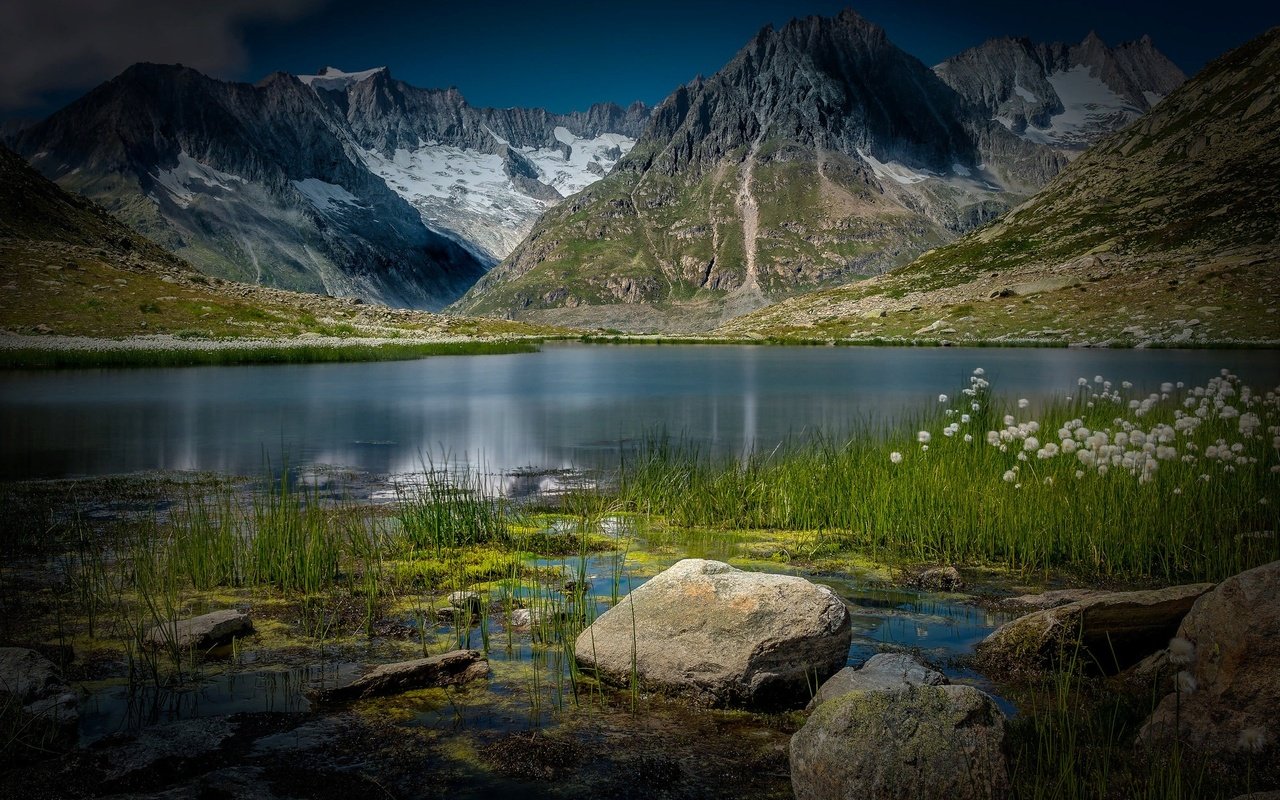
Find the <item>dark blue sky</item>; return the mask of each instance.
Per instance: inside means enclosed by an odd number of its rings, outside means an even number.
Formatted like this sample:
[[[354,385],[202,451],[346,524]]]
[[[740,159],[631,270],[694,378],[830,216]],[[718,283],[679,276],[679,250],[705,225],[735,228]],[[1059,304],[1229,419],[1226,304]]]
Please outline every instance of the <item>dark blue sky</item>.
[[[1047,3],[1027,0],[969,3],[923,0],[918,2],[799,0],[643,0],[639,2],[445,2],[394,0],[16,0],[24,6],[9,29],[15,45],[31,55],[11,54],[18,63],[48,60],[31,69],[31,85],[18,84],[0,92],[0,111],[31,114],[51,109],[137,60],[182,61],[224,78],[256,80],[273,71],[311,72],[328,63],[349,71],[387,64],[395,75],[417,86],[457,86],[474,105],[528,105],[566,111],[601,101],[656,103],[693,75],[715,73],[761,26],[811,14],[832,15],[848,5],[884,27],[893,41],[929,65],[996,35],[1024,35],[1038,41],[1078,41],[1093,28],[1110,44],[1151,34],[1158,47],[1190,75],[1211,59],[1280,22],[1279,4],[1255,2],[1099,2]],[[81,9],[111,6],[110,20],[131,35],[123,37],[96,20],[68,33],[67,22],[87,15]],[[47,57],[52,41],[67,66],[60,86],[57,61]],[[28,29],[47,22],[49,43]],[[196,24],[183,24],[192,13],[202,15]],[[77,46],[92,54],[78,57]]]

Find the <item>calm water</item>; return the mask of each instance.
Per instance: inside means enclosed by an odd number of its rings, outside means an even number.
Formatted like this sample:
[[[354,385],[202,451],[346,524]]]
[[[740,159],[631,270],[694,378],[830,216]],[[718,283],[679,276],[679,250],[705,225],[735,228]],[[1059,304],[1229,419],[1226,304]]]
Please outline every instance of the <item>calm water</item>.
[[[471,463],[496,473],[526,467],[549,469],[616,465],[620,450],[657,431],[684,436],[715,452],[738,454],[751,447],[770,448],[791,435],[817,430],[838,436],[855,427],[890,420],[963,387],[972,368],[982,365],[999,393],[1032,398],[1071,393],[1077,377],[1099,375],[1153,389],[1162,381],[1203,382],[1226,366],[1257,388],[1280,386],[1280,353],[1269,351],[1113,351],[1099,350],[547,345],[542,353],[504,356],[447,357],[391,363],[0,373],[0,479],[103,475],[156,469],[220,471],[251,475],[286,453],[292,465],[328,464],[388,474],[418,470],[426,459]]]

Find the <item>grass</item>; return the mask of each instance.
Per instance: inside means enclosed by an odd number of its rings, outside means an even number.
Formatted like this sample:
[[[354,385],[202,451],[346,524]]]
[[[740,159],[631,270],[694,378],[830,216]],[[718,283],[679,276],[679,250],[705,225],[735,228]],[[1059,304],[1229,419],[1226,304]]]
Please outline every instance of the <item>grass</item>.
[[[24,348],[0,349],[0,369],[47,369],[210,366],[358,362],[406,360],[445,355],[478,355],[539,352],[539,343],[527,341],[480,341],[412,343],[318,345],[273,345],[200,349],[107,349],[85,350]]]

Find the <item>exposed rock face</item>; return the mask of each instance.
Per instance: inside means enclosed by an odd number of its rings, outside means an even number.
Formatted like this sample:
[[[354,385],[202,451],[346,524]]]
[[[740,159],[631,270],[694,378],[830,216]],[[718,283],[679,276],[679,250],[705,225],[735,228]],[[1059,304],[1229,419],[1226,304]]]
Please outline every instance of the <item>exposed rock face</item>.
[[[0,717],[6,725],[6,738],[34,746],[32,752],[37,752],[53,744],[74,744],[75,731],[79,716],[78,708],[79,698],[63,679],[53,663],[33,650],[16,647],[0,647]]]
[[[156,626],[147,633],[143,643],[151,647],[175,647],[182,650],[192,649],[202,651],[227,643],[234,637],[247,635],[253,632],[252,622],[248,614],[232,609],[226,609],[179,621],[171,625]]]
[[[891,691],[914,686],[937,686],[949,683],[946,677],[941,673],[923,666],[907,655],[883,653],[871,657],[861,668],[845,667],[823,683],[810,704],[811,708],[846,694],[857,691]]]
[[[1038,667],[1062,656],[1070,658],[1078,642],[1084,650],[1080,657],[1095,659],[1098,667],[1109,672],[1128,666],[1161,648],[1175,632],[1184,617],[1198,598],[1213,588],[1213,584],[1197,584],[1147,591],[1108,593],[1026,615],[1008,623],[995,631],[979,645],[978,654],[1003,668]]]
[[[803,702],[814,684],[835,672],[845,661],[851,638],[851,623],[845,604],[829,589],[798,577],[741,571],[721,562],[687,558],[657,575],[598,618],[575,641],[575,656],[582,667],[595,670],[603,679],[626,686],[634,671],[643,687],[690,698],[698,704],[710,706],[782,706]]]
[[[1092,32],[1079,45],[1037,44],[1023,38],[996,38],[951,58],[934,68],[939,77],[967,99],[986,108],[991,117],[1024,139],[1077,151],[1128,125],[1187,80],[1181,70],[1157,50],[1149,37],[1110,48]]]
[[[1138,739],[1149,744],[1168,743],[1176,730],[1183,741],[1210,753],[1225,754],[1255,749],[1274,753],[1280,733],[1276,718],[1280,708],[1280,560],[1231,577],[1197,600],[1176,633],[1195,646],[1193,663],[1182,667],[1195,676],[1196,690],[1178,697],[1172,694],[1165,697],[1145,724]],[[1254,739],[1250,741],[1245,731],[1253,731]]]
[[[1017,137],[948,87],[924,65],[892,44],[881,29],[848,10],[833,18],[810,17],[763,30],[719,72],[681,87],[656,108],[644,136],[606,179],[545,215],[523,243],[458,304],[461,309],[486,313],[535,314],[571,306],[605,306],[636,302],[632,294],[614,290],[618,277],[643,287],[647,278],[658,291],[643,302],[692,299],[720,303],[729,315],[802,289],[841,282],[856,274],[882,272],[1018,203],[1067,163],[1059,153]]]
[[[365,698],[401,693],[421,688],[462,684],[486,676],[489,669],[488,662],[476,650],[458,650],[440,655],[379,666],[346,686],[314,690],[309,696],[318,703],[327,704],[347,702]]]
[[[821,704],[790,742],[790,763],[793,787],[797,800],[847,800],[851,798],[876,798],[880,800],[991,800],[1008,796],[1009,785],[1004,754],[1004,718],[992,699],[974,687],[960,685],[924,686],[885,691],[853,691]]]
[[[436,310],[457,298],[520,239],[546,206],[600,178],[633,143],[649,113],[644,106],[599,105],[579,114],[553,115],[539,109],[473,109],[456,90],[418,89],[393,79],[385,69],[298,77],[277,73],[254,85],[222,82],[180,66],[138,64],[48,118],[13,134],[13,147],[51,179],[98,202],[140,232],[215,276],[289,289],[368,298],[395,305]]]

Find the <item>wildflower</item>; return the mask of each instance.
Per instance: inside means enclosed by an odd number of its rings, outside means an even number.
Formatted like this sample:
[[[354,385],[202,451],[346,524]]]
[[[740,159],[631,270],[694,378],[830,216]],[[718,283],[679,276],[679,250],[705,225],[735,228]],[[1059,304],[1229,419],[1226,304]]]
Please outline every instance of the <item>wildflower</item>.
[[[1259,753],[1263,751],[1267,744],[1267,733],[1265,729],[1261,727],[1252,727],[1241,730],[1236,744],[1241,750],[1252,753]]]
[[[1028,436],[1024,442],[1023,449],[1029,452],[1033,452],[1039,449],[1040,443],[1038,439],[1034,436]]]
[[[1167,394],[1172,392],[1174,389],[1173,383],[1165,382],[1161,384],[1160,390],[1163,394]]]
[[[1053,485],[1054,481],[1052,476],[1045,476],[1043,483],[1046,485]]]
[[[1177,495],[1181,495],[1182,491],[1180,487],[1175,487],[1174,491],[1173,489],[1173,494]]]
[[[1101,384],[1104,380],[1102,375],[1096,375],[1094,378],[1094,383]]]
[[[1184,670],[1177,673],[1176,680],[1176,684],[1179,692],[1185,694],[1190,694],[1195,692],[1198,688],[1198,684],[1194,676],[1189,672]]]
[[[892,451],[889,456],[890,460],[893,464],[899,464],[903,461],[903,457],[902,453],[897,451]]]
[[[968,414],[962,414],[960,418],[960,423],[967,424],[971,422],[971,416]]]
[[[1086,378],[1080,377],[1077,382],[1077,385],[1082,387],[1087,386],[1088,382]]]
[[[931,433],[928,431],[922,430],[918,432],[917,437],[918,442],[922,444],[928,444],[931,440]]]
[[[938,397],[938,403],[946,403],[948,400],[948,396],[945,394],[940,394]]]
[[[921,446],[921,450],[923,451],[927,451],[930,447],[926,444],[922,444]]]
[[[1175,637],[1169,641],[1168,648],[1168,659],[1171,664],[1178,666],[1185,666],[1190,664],[1194,661],[1195,655],[1195,645],[1190,641],[1181,637]]]
[[[1021,409],[1025,409],[1030,406],[1029,400],[1025,398],[1018,399],[1018,407]]]
[[[1126,389],[1131,389],[1133,385],[1131,382],[1126,380],[1122,382],[1122,388]]]
[[[975,402],[971,404],[971,409],[976,412],[980,410],[980,404],[976,402]]]
[[[1103,476],[1107,475],[1108,471],[1108,466],[1105,464],[1100,464],[1097,469],[1099,476]]]
[[[974,375],[979,377],[985,375],[985,371],[984,368],[979,367],[974,369],[973,374]]]
[[[1007,427],[1015,425],[1016,419],[1011,415],[1005,415],[1003,418],[1003,424]]]
[[[973,436],[970,434],[965,434],[963,437],[963,441],[966,443],[971,443],[973,440]]]
[[[1002,476],[1004,481],[1009,483],[1013,483],[1016,479],[1016,473],[1012,470],[1006,470]]]

